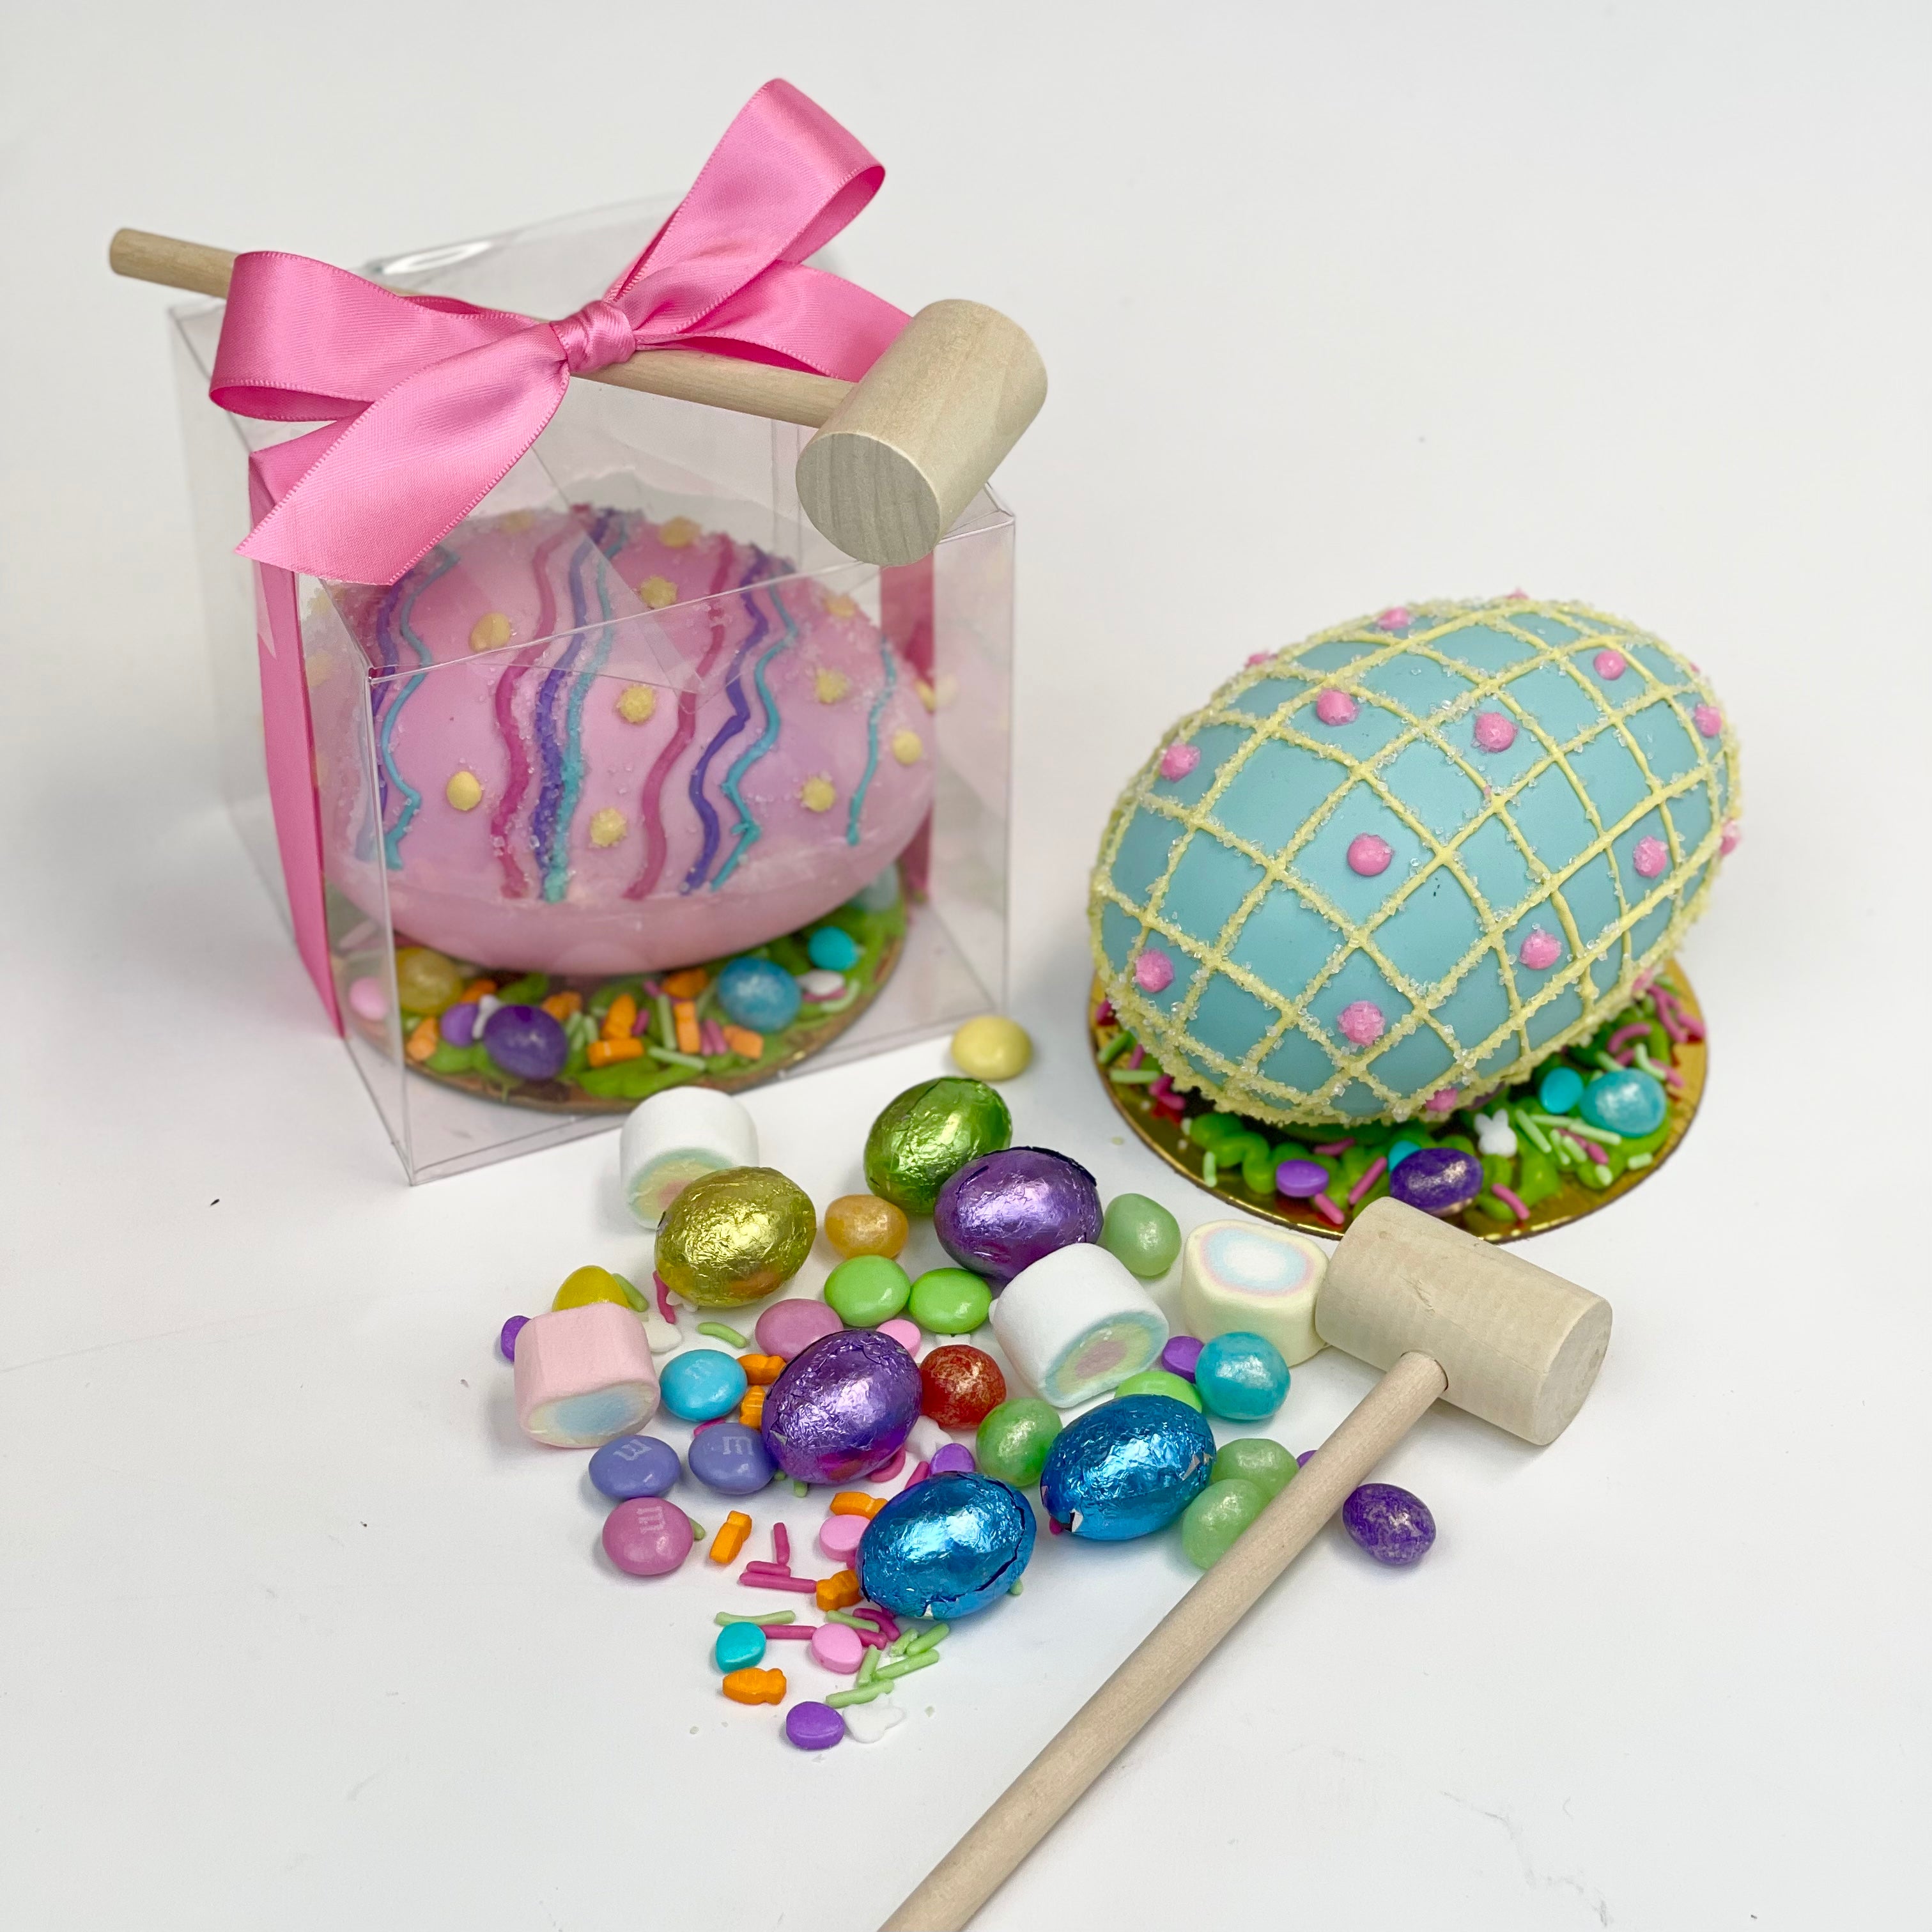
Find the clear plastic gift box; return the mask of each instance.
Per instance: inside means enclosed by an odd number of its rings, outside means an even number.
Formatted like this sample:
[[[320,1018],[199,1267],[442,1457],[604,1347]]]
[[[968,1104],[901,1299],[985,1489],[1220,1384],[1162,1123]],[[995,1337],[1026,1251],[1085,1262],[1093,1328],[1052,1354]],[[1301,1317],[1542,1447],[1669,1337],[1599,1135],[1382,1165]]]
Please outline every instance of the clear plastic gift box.
[[[301,430],[226,414],[208,400],[222,305],[183,306],[171,316],[218,713],[222,784],[236,826],[279,907],[412,1180],[430,1178],[614,1126],[646,1094],[688,1079],[735,1088],[903,1045],[1004,1002],[1013,519],[983,491],[924,563],[880,569],[838,551],[803,515],[792,480],[806,429],[590,382],[574,382],[550,426],[471,515],[392,587],[260,572],[235,552],[250,526],[249,454]],[[636,205],[374,263],[363,272],[393,287],[550,316],[572,312],[644,246],[674,204]],[[764,967],[722,983],[722,964],[749,956]]]

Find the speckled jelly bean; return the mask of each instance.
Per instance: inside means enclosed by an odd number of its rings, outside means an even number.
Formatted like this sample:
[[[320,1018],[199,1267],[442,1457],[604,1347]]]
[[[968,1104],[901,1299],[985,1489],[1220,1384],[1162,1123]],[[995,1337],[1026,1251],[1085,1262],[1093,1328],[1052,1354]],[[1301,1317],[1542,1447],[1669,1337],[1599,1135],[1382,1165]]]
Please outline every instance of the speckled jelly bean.
[[[405,946],[397,951],[394,963],[398,998],[405,1012],[428,1015],[438,1015],[458,1000],[466,981],[458,964],[441,952],[422,946]]]
[[[1582,1099],[1585,1084],[1581,1075],[1566,1064],[1551,1067],[1544,1073],[1538,1085],[1538,1098],[1543,1111],[1559,1116],[1570,1112]]]
[[[862,1253],[844,1261],[832,1271],[825,1284],[825,1300],[848,1328],[871,1328],[897,1315],[907,1306],[911,1286],[905,1270],[889,1256]]]
[[[1480,1160],[1472,1151],[1448,1145],[1420,1149],[1406,1160],[1390,1178],[1390,1192],[1398,1201],[1429,1214],[1444,1216],[1458,1213],[1481,1193],[1485,1180]]]
[[[1007,1392],[1004,1374],[990,1354],[969,1345],[952,1343],[932,1350],[919,1365],[922,1388],[921,1412],[946,1429],[976,1429],[986,1416],[1006,1400]]]
[[[1196,1365],[1193,1386],[1208,1411],[1229,1421],[1258,1422],[1276,1412],[1286,1397],[1291,1381],[1289,1369],[1279,1348],[1260,1334],[1238,1330],[1214,1337],[1205,1344]]]
[[[690,1349],[670,1358],[659,1370],[660,1394],[664,1407],[674,1414],[687,1420],[704,1420],[723,1415],[743,1398],[748,1382],[745,1370],[733,1357],[716,1349]]]
[[[756,1666],[762,1661],[768,1646],[764,1633],[756,1623],[740,1622],[728,1624],[720,1630],[713,1646],[713,1662],[718,1670],[725,1673]]]
[[[1265,1508],[1269,1498],[1258,1484],[1240,1478],[1214,1479],[1188,1506],[1182,1516],[1182,1546],[1187,1559],[1204,1571],[1220,1560]]]
[[[1341,1514],[1342,1523],[1349,1537],[1378,1562],[1392,1567],[1406,1567],[1420,1561],[1436,1540],[1436,1528],[1432,1514],[1420,1498],[1396,1485],[1372,1482],[1355,1489],[1345,1501]]]
[[[806,941],[808,954],[814,967],[843,974],[848,972],[859,962],[862,950],[856,940],[841,927],[829,926],[818,928],[810,933]]]
[[[1592,1080],[1583,1091],[1579,1109],[1582,1119],[1589,1124],[1629,1138],[1642,1138],[1662,1125],[1667,1112],[1667,1096],[1660,1081],[1640,1069],[1632,1068],[1614,1073],[1605,1072]]]
[[[796,1017],[802,1000],[798,984],[791,974],[770,960],[746,956],[732,960],[721,970],[716,982],[716,998],[728,1018],[742,1026],[766,1035],[784,1030]]]
[[[1112,1392],[1114,1400],[1138,1395],[1164,1395],[1185,1402],[1198,1412],[1203,1410],[1203,1400],[1192,1380],[1158,1367],[1143,1371],[1124,1378]]]
[[[663,1496],[675,1484],[682,1471],[678,1454],[671,1444],[646,1435],[618,1437],[600,1446],[590,1458],[587,1474],[594,1487],[606,1496],[619,1502],[641,1497]]]
[[[1254,1484],[1270,1499],[1294,1478],[1300,1466],[1299,1460],[1280,1444],[1263,1437],[1236,1438],[1220,1447],[1210,1472],[1214,1482],[1238,1479]]]
[[[839,1196],[828,1205],[824,1214],[824,1228],[828,1242],[844,1258],[865,1253],[896,1257],[903,1248],[910,1233],[905,1213],[893,1204],[872,1194]]]

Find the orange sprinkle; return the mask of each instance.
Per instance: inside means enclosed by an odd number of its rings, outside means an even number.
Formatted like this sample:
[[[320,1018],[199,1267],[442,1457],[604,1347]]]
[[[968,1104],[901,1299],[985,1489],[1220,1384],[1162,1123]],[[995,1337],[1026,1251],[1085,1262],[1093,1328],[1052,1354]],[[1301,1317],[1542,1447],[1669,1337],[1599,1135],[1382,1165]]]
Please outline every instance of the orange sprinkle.
[[[674,1000],[696,998],[710,983],[710,975],[704,967],[693,967],[663,976],[661,983],[666,994]]]
[[[586,1052],[589,1066],[598,1067],[644,1057],[645,1049],[643,1041],[633,1037],[606,1038],[591,1042]]]
[[[761,1058],[765,1050],[765,1040],[761,1034],[736,1024],[725,1024],[722,1030],[728,1045],[733,1051],[746,1059],[755,1060]]]
[[[747,1668],[730,1672],[722,1679],[722,1689],[726,1697],[743,1704],[767,1703],[776,1706],[782,1701],[786,1692],[786,1679],[782,1671],[775,1669]]]
[[[820,1610],[847,1609],[860,1600],[862,1593],[856,1573],[847,1568],[817,1582],[814,1599]]]
[[[766,1385],[776,1382],[786,1365],[785,1358],[779,1356],[748,1352],[736,1358],[740,1365],[745,1371],[748,1382],[755,1385]]]
[[[677,1050],[688,1054],[699,1052],[701,1036],[694,1002],[688,999],[674,999],[672,1006]]]
[[[581,994],[574,990],[567,990],[549,996],[541,1002],[542,1009],[560,1022],[580,1010],[583,1004]]]
[[[883,1508],[886,1500],[884,1497],[869,1496],[862,1492],[848,1491],[836,1493],[830,1502],[830,1511],[832,1515],[861,1515],[870,1518]]]
[[[473,1001],[496,992],[497,982],[488,978],[480,976],[470,980],[459,995],[459,1002]]]
[[[738,1420],[745,1426],[755,1427],[761,1424],[766,1393],[764,1387],[753,1387],[748,1390],[740,1406]]]
[[[440,1040],[437,1021],[433,1018],[424,1018],[418,1022],[410,1034],[406,1046],[406,1054],[410,1061],[419,1063],[428,1060],[436,1050]]]
[[[733,1510],[727,1516],[724,1522],[711,1540],[708,1553],[710,1561],[722,1565],[728,1563],[738,1555],[752,1528],[751,1520],[745,1513]]]
[[[603,1037],[607,1040],[626,1040],[632,1036],[638,1013],[634,997],[626,993],[619,994],[612,1002],[608,1011],[602,1028]]]

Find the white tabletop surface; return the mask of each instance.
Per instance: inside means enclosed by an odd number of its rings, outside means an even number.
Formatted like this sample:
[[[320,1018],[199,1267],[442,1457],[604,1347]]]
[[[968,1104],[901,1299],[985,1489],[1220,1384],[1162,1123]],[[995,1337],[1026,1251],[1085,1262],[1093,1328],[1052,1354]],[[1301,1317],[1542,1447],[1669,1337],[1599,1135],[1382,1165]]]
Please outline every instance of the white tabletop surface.
[[[806,1759],[722,1704],[702,1670],[710,1613],[732,1594],[706,1575],[624,1588],[592,1558],[596,1517],[574,1460],[538,1454],[508,1423],[496,1323],[584,1258],[635,1262],[610,1196],[608,1138],[411,1190],[218,803],[161,291],[110,280],[102,262],[122,223],[347,260],[677,187],[743,99],[782,73],[843,118],[890,164],[840,251],[847,271],[906,304],[967,292],[1024,320],[1053,372],[1039,424],[1004,472],[1022,523],[1014,1009],[1040,1045],[1011,1094],[1023,1133],[1156,1195],[1188,1222],[1210,1204],[1127,1144],[1083,1061],[1084,878],[1111,798],[1160,730],[1250,651],[1400,598],[1518,585],[1627,614],[1688,648],[1724,694],[1744,746],[1747,836],[1684,956],[1712,1020],[1704,1113],[1682,1153],[1630,1201],[1533,1246],[1533,1257],[1606,1294],[1617,1334],[1598,1393],[1545,1453],[1439,1409],[1388,1468],[1428,1498],[1442,1526],[1420,1569],[1383,1573],[1330,1532],[981,1916],[982,1927],[1809,1928],[1916,1923],[1928,1792],[1927,1270],[1906,1202],[1923,1198],[1928,16],[1922,6],[1653,4],[1614,7],[638,4],[586,11],[476,1],[29,9],[10,34],[0,193],[14,278],[3,320],[7,997],[0,1319],[0,1917],[22,1928],[847,1928],[874,1923],[1157,1616],[1187,1580],[1172,1545],[1044,1550],[1026,1594],[955,1641],[877,1750]],[[940,1045],[805,1079],[753,1101],[768,1155],[824,1200],[855,1182],[865,1126],[886,1097],[940,1068]],[[1342,1413],[1367,1372],[1331,1354],[1300,1370],[1278,1432],[1300,1447]]]

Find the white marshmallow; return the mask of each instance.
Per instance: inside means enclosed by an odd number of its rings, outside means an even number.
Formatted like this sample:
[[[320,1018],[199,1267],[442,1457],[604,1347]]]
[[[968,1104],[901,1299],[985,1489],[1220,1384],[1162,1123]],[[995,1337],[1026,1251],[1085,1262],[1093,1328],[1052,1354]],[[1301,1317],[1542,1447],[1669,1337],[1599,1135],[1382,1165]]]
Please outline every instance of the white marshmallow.
[[[758,1164],[757,1133],[750,1114],[734,1096],[708,1088],[686,1084],[653,1095],[635,1108],[625,1121],[619,1145],[620,1175],[626,1205],[643,1226],[655,1231],[667,1208],[686,1186],[707,1173]]]
[[[1168,1322],[1148,1293],[1112,1252],[1096,1245],[1078,1244],[1058,1249],[1022,1270],[994,1301],[991,1317],[995,1334],[1018,1374],[1050,1403],[1063,1408],[1076,1406],[1153,1365],[1168,1336]]]
[[[1181,1312],[1190,1332],[1204,1340],[1232,1331],[1258,1333],[1274,1344],[1291,1367],[1310,1358],[1324,1346],[1315,1329],[1316,1300],[1328,1263],[1328,1250],[1320,1242],[1282,1228],[1250,1220],[1229,1219],[1202,1224],[1189,1234],[1182,1251]]]

